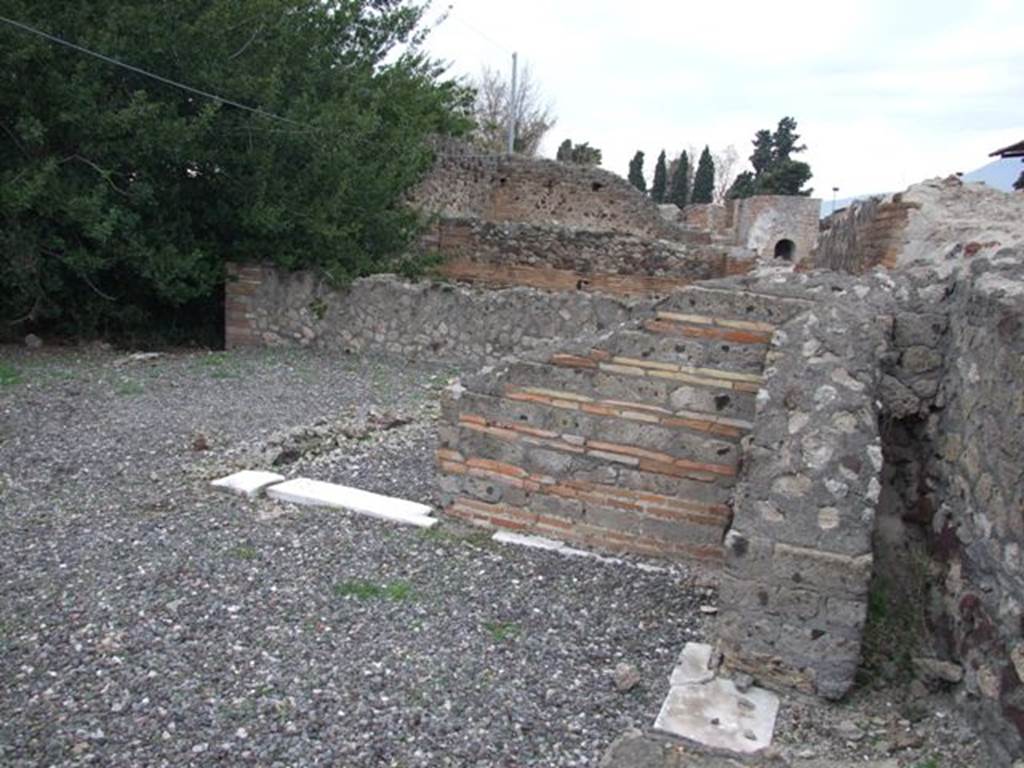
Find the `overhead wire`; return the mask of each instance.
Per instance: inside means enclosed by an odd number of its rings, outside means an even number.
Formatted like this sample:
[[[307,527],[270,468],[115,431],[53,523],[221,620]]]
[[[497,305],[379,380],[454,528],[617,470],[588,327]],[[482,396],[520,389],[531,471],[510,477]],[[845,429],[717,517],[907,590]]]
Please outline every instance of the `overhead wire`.
[[[55,43],[88,55],[110,64],[199,96],[271,119],[306,128],[315,128],[309,125],[223,96],[185,84],[127,63],[77,44],[18,21],[0,16],[0,22],[36,35]]]
[[[267,118],[304,129],[300,131],[287,131],[296,133],[319,132],[324,129],[245,104],[236,100],[180,82],[125,62],[23,23],[0,15],[0,22],[97,59],[175,88]],[[456,153],[438,153],[445,158],[481,159],[500,158],[506,155],[497,153],[490,154]],[[488,37],[465,22],[461,22],[483,36]],[[370,144],[369,140],[364,137],[353,137]],[[495,45],[502,46],[492,40]]]

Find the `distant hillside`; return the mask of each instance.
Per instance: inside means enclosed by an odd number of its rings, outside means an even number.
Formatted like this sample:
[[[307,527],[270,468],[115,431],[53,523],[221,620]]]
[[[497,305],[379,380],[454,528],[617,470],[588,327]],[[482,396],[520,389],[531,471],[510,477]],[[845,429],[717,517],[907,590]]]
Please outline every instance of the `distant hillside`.
[[[1024,169],[1024,164],[1017,158],[997,159],[969,173],[964,174],[963,180],[970,182],[982,182],[991,187],[1007,192],[1012,191],[1014,183]]]

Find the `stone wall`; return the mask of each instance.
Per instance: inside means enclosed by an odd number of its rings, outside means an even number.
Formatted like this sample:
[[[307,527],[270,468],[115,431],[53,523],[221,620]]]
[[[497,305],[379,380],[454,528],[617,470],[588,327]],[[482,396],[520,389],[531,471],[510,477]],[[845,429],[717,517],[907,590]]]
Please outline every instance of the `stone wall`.
[[[838,699],[851,687],[859,661],[873,561],[872,538],[883,460],[876,402],[879,362],[885,350],[885,327],[864,298],[880,289],[818,275],[815,285],[805,285],[804,295],[819,298],[815,305],[782,325],[774,334],[751,434],[743,458],[743,469],[733,502],[734,522],[725,542],[726,564],[721,583],[718,637],[726,666],[751,674],[764,684],[790,688]]]
[[[1020,383],[1024,374],[1024,252],[1005,250],[990,259],[979,259],[946,281],[938,278],[895,318],[893,376],[903,388],[890,383],[887,400],[903,440],[892,445],[891,452],[901,460],[894,484],[902,525],[882,542],[891,550],[895,541],[903,543],[903,553],[921,552],[920,539],[931,564],[932,599],[928,613],[931,646],[922,652],[959,663],[965,676],[957,694],[961,704],[974,713],[986,743],[993,751],[993,765],[1008,766],[1024,753],[1024,579],[1020,552],[1024,537],[1024,395]]]
[[[818,242],[821,200],[798,196],[761,195],[730,201],[727,223],[732,229],[734,243],[755,252],[762,262],[779,262],[775,249],[783,240],[793,243],[792,252],[783,260],[796,264],[809,260]]]
[[[602,169],[575,165],[537,158],[477,155],[456,144],[441,149],[435,168],[411,194],[412,205],[445,218],[472,218],[492,222],[511,222],[533,224],[548,224],[593,231],[627,233],[644,237],[674,239],[680,229],[661,217],[655,204],[621,177]]]
[[[656,307],[652,317],[632,322],[600,337],[561,341],[553,353],[522,360],[460,380],[444,401],[438,456],[446,513],[480,526],[516,530],[608,549],[699,561],[717,567],[723,558],[722,540],[731,518],[729,500],[738,470],[741,437],[749,432],[766,349],[777,319],[786,309],[774,300],[730,290],[693,287],[678,292]]]
[[[887,268],[929,268],[946,275],[973,259],[994,254],[1003,248],[1024,246],[1024,195],[1002,192],[979,183],[965,184],[955,177],[929,180],[912,186],[904,192],[858,202],[828,218],[812,266],[861,273],[879,266]]]
[[[950,318],[948,372],[941,394],[943,407],[936,434],[946,494],[931,523],[936,554],[946,566],[944,586],[944,625],[950,649],[964,667],[966,696],[978,712],[1002,763],[1021,755],[1024,730],[1024,579],[1020,549],[1024,540],[1024,283],[1022,253],[976,264],[955,300]]]
[[[634,317],[650,315],[653,300],[623,299],[580,291],[554,293],[521,287],[498,290],[487,290],[430,281],[410,282],[388,274],[356,280],[348,287],[338,291],[309,272],[286,273],[265,265],[230,265],[226,293],[226,346],[307,346],[334,351],[420,357],[477,365],[514,353],[520,354],[545,347],[554,340],[579,337],[614,327]]]
[[[834,214],[827,219],[812,261],[814,266],[857,274],[863,273],[877,266],[893,268],[901,251],[910,212],[917,204],[904,201],[901,195],[895,195],[888,199],[875,198],[854,202],[847,208]]]
[[[445,261],[439,272],[448,278],[493,286],[523,285],[552,290],[586,290],[624,295],[666,294],[675,288],[699,281],[748,271],[753,263],[744,250],[711,246],[709,235],[695,232],[686,235],[687,243],[646,238],[631,234],[582,230],[536,224],[486,222],[476,219],[449,219],[438,220],[421,242],[424,248],[435,249],[444,255]]]

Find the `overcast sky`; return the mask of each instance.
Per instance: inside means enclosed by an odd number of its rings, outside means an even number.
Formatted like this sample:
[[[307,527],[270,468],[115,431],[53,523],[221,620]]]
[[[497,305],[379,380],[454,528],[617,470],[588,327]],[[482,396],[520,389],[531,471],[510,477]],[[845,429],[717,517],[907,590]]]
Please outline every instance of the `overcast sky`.
[[[558,119],[541,152],[551,157],[564,137],[601,148],[605,167],[625,176],[630,157],[638,149],[645,151],[648,179],[661,148],[671,156],[690,145],[735,146],[744,162],[750,153],[750,141],[756,129],[774,127],[781,116],[793,115],[808,149],[803,158],[813,167],[815,196],[831,197],[831,187],[840,186],[839,197],[900,189],[924,178],[974,169],[988,162],[987,152],[1024,138],[1024,0],[842,0],[831,2],[726,0],[655,2],[648,0],[455,0],[450,17],[432,35],[427,46],[434,55],[450,62],[452,74],[475,74],[484,63],[508,72],[513,49],[542,86]],[[428,16],[435,19],[448,2],[436,0]]]

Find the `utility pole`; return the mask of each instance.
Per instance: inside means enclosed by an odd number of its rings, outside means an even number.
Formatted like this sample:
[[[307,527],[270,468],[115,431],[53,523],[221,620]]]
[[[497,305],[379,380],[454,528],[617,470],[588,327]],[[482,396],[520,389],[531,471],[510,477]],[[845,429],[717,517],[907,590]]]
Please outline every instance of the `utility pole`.
[[[509,155],[514,154],[514,147],[516,135],[517,88],[517,53],[513,52],[512,57],[511,86],[509,97],[508,134],[507,151]]]

